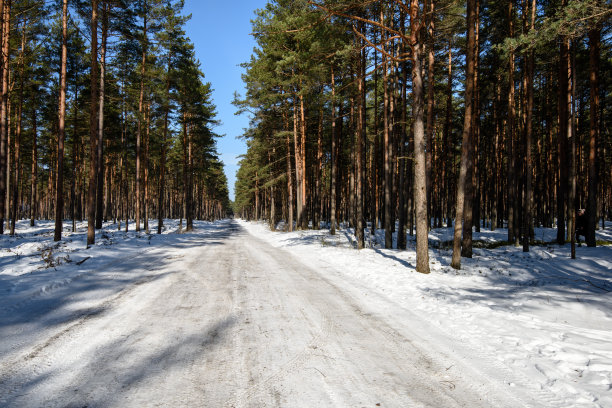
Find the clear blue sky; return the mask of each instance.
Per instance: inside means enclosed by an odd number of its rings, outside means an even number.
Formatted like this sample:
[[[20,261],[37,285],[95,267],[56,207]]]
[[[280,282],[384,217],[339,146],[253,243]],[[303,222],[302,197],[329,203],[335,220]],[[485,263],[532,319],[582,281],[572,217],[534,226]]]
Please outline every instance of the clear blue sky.
[[[244,96],[244,85],[241,79],[243,69],[238,65],[249,60],[255,43],[251,34],[251,20],[256,9],[264,8],[267,0],[237,0],[229,1],[207,0],[186,0],[184,14],[192,14],[192,18],[186,25],[186,33],[195,45],[196,56],[201,62],[206,81],[212,83],[214,102],[217,108],[218,118],[222,123],[214,132],[225,136],[217,140],[218,150],[225,167],[230,193],[230,199],[234,199],[234,187],[238,156],[246,152],[246,147],[243,141],[237,139],[248,125],[249,119],[247,115],[235,116],[236,109],[231,103],[235,90]]]

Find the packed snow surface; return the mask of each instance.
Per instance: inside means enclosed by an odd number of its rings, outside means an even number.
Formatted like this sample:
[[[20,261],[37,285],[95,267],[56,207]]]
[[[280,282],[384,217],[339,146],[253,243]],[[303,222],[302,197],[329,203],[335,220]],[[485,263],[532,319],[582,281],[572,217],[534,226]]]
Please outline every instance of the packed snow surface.
[[[578,248],[575,261],[569,258],[569,246],[534,245],[528,254],[512,246],[474,250],[474,259],[463,259],[463,270],[449,268],[450,250],[430,249],[431,275],[415,273],[414,240],[406,251],[380,249],[381,232],[368,237],[370,249],[356,251],[351,229],[342,229],[333,237],[327,231],[271,232],[264,224],[241,221],[196,222],[194,232],[181,232],[177,220],[166,220],[163,235],[118,231],[116,225],[106,223],[93,248],[85,248],[86,223],[78,223],[74,234],[67,224],[63,241],[53,243],[53,222],[18,223],[16,237],[0,237],[0,406],[31,407],[219,406],[236,407],[288,406],[487,407],[612,407],[612,247]],[[476,233],[474,239],[490,243],[505,240],[506,230]],[[450,229],[435,229],[429,234],[432,247],[451,239]],[[552,242],[556,230],[537,229],[536,239]],[[612,240],[612,225],[597,233],[600,240]]]

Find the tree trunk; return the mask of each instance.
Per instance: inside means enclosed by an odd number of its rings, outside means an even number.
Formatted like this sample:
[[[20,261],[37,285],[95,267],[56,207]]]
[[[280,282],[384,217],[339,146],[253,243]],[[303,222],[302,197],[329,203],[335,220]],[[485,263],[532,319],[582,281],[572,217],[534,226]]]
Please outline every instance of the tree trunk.
[[[523,219],[523,251],[528,253],[531,235],[531,231],[533,227],[533,221],[531,201],[532,201],[532,184],[533,162],[532,164],[533,125],[532,121],[533,116],[534,94],[534,62],[535,56],[533,51],[530,51],[527,57],[526,90],[527,101],[526,114],[526,143],[525,150],[526,172],[525,201],[525,211]],[[535,0],[532,0],[530,30],[534,30],[535,18],[535,11],[536,7]]]
[[[434,93],[434,70],[435,66],[434,49],[435,40],[434,35],[435,7],[434,0],[429,0],[429,19],[427,33],[428,31],[428,72],[427,76],[428,80],[427,88],[427,112],[426,127],[427,149],[427,199],[428,207],[427,218],[428,226],[430,225],[433,207],[432,202],[432,161],[433,143],[434,121],[434,110],[435,106]]]
[[[516,215],[516,211],[518,196],[516,181],[516,173],[517,152],[518,148],[515,139],[515,120],[516,116],[515,105],[515,93],[514,74],[515,66],[514,53],[510,51],[508,74],[509,74],[508,85],[508,122],[507,126],[508,162],[507,191],[508,197],[507,201],[508,215],[508,241],[511,243],[516,241],[516,225],[518,222]],[[514,26],[513,28],[514,17],[513,4],[511,0],[508,5],[509,35],[512,39],[514,35]]]
[[[365,120],[365,112],[366,108],[365,103],[365,61],[362,60],[362,53],[365,51],[360,51],[357,59],[358,61],[357,67],[359,71],[358,76],[358,102],[357,106],[358,110],[356,132],[355,136],[356,148],[355,185],[356,189],[355,193],[356,197],[356,214],[355,233],[357,241],[357,245],[358,249],[363,249],[365,245],[364,238],[364,213],[363,190],[363,168],[364,148],[365,130],[364,126]]]
[[[309,218],[307,208],[307,194],[306,157],[306,118],[304,98],[301,93],[299,97],[300,103],[300,152],[301,160],[300,160],[302,168],[300,173],[302,178],[301,183],[297,184],[300,186],[301,206],[302,206],[301,215],[297,217],[301,220],[301,229],[307,229],[308,227]]]
[[[37,148],[37,112],[34,108],[32,118],[33,134],[32,157],[31,172],[31,176],[30,219],[30,226],[34,226],[35,224],[37,200],[37,180],[38,170],[37,161],[38,157]]]
[[[416,242],[417,246],[416,257],[416,272],[429,273],[428,238],[429,223],[427,209],[427,186],[426,143],[424,127],[424,101],[423,96],[424,92],[421,63],[421,46],[420,23],[418,19],[418,0],[412,0],[410,17],[411,23],[412,65],[413,111],[414,153],[415,158],[414,177],[414,195],[416,215]]]
[[[567,153],[568,124],[568,107],[569,103],[568,94],[568,86],[569,80],[568,75],[569,65],[569,39],[565,37],[561,39],[560,50],[560,59],[558,85],[559,87],[559,105],[558,109],[559,121],[558,148],[558,165],[559,173],[557,199],[557,241],[559,245],[563,245],[565,241],[566,198],[567,194],[568,178]],[[562,1],[562,7],[567,5],[567,0]]]
[[[568,140],[570,141],[570,165],[569,186],[568,209],[568,233],[570,237],[571,247],[571,258],[575,260],[576,220],[576,210],[575,206],[576,200],[576,194],[577,146],[576,141],[577,137],[575,117],[576,116],[575,97],[575,86],[576,82],[575,71],[575,54],[570,60],[567,74],[568,78],[567,99],[570,103],[568,107],[569,112],[567,125]],[[571,48],[575,51],[575,45]]]
[[[466,64],[465,103],[465,112],[462,136],[462,144],[461,161],[459,177],[457,188],[456,215],[455,218],[453,251],[451,265],[454,269],[461,269],[461,240],[462,222],[464,218],[464,201],[465,197],[464,192],[468,171],[469,149],[470,145],[473,104],[474,66],[475,36],[475,0],[467,0],[467,41]]]
[[[144,229],[147,234],[149,233],[149,167],[149,154],[150,132],[150,103],[147,103],[145,110],[146,124],[145,139],[144,164],[144,218],[143,223]]]
[[[136,139],[136,179],[135,216],[136,232],[140,231],[141,201],[142,200],[141,193],[141,144],[143,123],[144,107],[144,94],[147,52],[147,44],[148,40],[147,35],[147,3],[145,0],[144,5],[143,28],[142,46],[140,91],[139,100],[139,106],[138,123]]]
[[[157,233],[161,235],[163,227],[164,207],[164,196],[166,164],[167,137],[169,124],[170,96],[170,67],[169,65],[166,74],[166,98],[164,102],[164,126],[162,135],[161,146],[160,171],[159,191],[158,200],[158,220]]]
[[[392,180],[393,176],[392,171],[392,156],[393,152],[392,133],[390,130],[390,120],[389,116],[390,102],[389,88],[388,67],[388,57],[383,55],[382,67],[383,73],[383,81],[384,105],[383,118],[384,128],[383,135],[384,165],[384,217],[385,239],[385,248],[393,248],[392,229],[392,204]],[[382,24],[384,24],[384,18],[383,11],[381,8],[380,19]],[[383,51],[385,52],[385,47],[383,44]]]
[[[451,151],[451,122],[453,90],[452,81],[452,39],[450,39],[448,46],[447,82],[446,87],[446,99],[445,120],[443,133],[444,143],[444,158],[443,163],[444,175],[443,180],[446,193],[446,215],[447,225],[450,226],[452,202],[451,183],[454,155]]]
[[[8,186],[7,182],[8,166],[8,136],[9,128],[7,123],[8,119],[8,111],[9,73],[10,27],[11,0],[0,0],[0,11],[2,14],[2,34],[0,38],[2,53],[1,61],[2,79],[0,109],[0,235],[4,233],[4,224],[5,218],[8,219],[6,212],[9,210],[6,204],[5,198]]]
[[[590,64],[590,122],[589,145],[588,174],[588,195],[586,213],[587,217],[586,242],[588,247],[596,247],[596,241],[595,232],[597,220],[597,197],[598,185],[597,162],[597,146],[599,135],[599,120],[598,116],[600,107],[599,98],[599,70],[600,48],[601,26],[597,26],[592,28],[589,32]]]
[[[407,137],[407,111],[408,65],[407,61],[403,61],[402,71],[401,102],[402,109],[401,112],[400,141],[399,154],[401,158],[397,161],[399,176],[399,189],[400,193],[398,201],[398,208],[399,212],[398,217],[397,249],[404,250],[407,248],[406,230],[406,221],[408,213],[407,197],[408,191],[406,174],[408,166],[412,168],[413,162],[406,157],[409,151],[406,147]],[[405,31],[405,16],[402,11],[400,18],[402,31]],[[405,44],[403,41],[401,45],[402,54],[406,49]]]
[[[21,39],[21,46],[19,58],[20,78],[19,103],[17,117],[17,126],[15,138],[15,182],[13,192],[13,198],[12,202],[13,208],[12,212],[11,235],[15,235],[15,229],[16,223],[19,218],[19,186],[21,181],[20,172],[20,154],[22,129],[23,117],[22,119],[23,109],[24,73],[24,54],[26,42],[26,21],[24,18]]]
[[[302,190],[303,179],[302,168],[302,160],[300,142],[301,138],[299,134],[298,125],[298,117],[297,94],[294,94],[293,109],[293,129],[294,147],[295,169],[296,191],[296,197],[297,221],[296,225],[299,230],[302,224],[303,211]]]
[[[338,158],[336,153],[337,147],[336,122],[335,111],[336,113],[335,98],[335,78],[333,66],[332,65],[331,72],[331,150],[331,173],[330,190],[331,188],[330,197],[330,234],[335,236],[336,228],[336,201],[337,179],[337,162]]]
[[[62,239],[62,233],[64,214],[64,144],[66,120],[66,62],[68,59],[68,0],[62,0],[62,48],[60,80],[59,117],[59,126],[57,138],[57,165],[55,189],[56,196],[55,203],[55,234],[53,240],[58,241]]]
[[[287,183],[287,191],[288,197],[287,201],[288,217],[288,224],[287,228],[288,232],[293,232],[293,185],[292,181],[293,179],[291,163],[291,150],[290,137],[287,132],[286,141],[286,148],[287,152],[286,159]],[[289,125],[285,119],[285,130],[288,132]]]
[[[97,151],[98,129],[98,85],[99,81],[97,55],[97,38],[98,16],[98,0],[91,0],[92,11],[91,22],[91,94],[90,117],[90,165],[89,184],[87,202],[88,231],[87,236],[87,247],[95,243],[95,228],[97,177]]]
[[[108,4],[103,0],[102,7],[102,32],[100,52],[100,83],[99,94],[98,133],[97,156],[98,171],[97,178],[96,213],[96,229],[101,229],[103,221],[103,212],[104,198],[103,194],[104,176],[103,144],[104,128],[104,113],[105,91],[106,52],[106,48],[108,31]]]

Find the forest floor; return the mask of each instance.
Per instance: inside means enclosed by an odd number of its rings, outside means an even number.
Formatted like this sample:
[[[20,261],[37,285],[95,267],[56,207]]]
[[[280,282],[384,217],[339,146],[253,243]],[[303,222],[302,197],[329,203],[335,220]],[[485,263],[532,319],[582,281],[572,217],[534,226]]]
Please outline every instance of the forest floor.
[[[381,231],[369,239],[370,249],[355,251],[353,231],[344,229],[334,236],[325,231],[270,232],[264,224],[240,221],[196,222],[194,232],[179,234],[176,220],[167,220],[163,235],[116,231],[116,225],[106,224],[95,246],[85,250],[86,223],[78,223],[77,233],[66,232],[63,242],[53,243],[53,222],[18,223],[16,237],[0,236],[0,405],[14,407],[109,406],[299,406],[566,407],[612,407],[612,246],[578,247],[576,260],[569,259],[569,245],[542,244],[525,253],[513,246],[494,247],[505,239],[506,230],[475,234],[476,241],[492,243],[474,251],[473,259],[463,259],[463,270],[449,268],[450,251],[440,244],[450,239],[450,229],[432,230],[430,255],[432,274],[415,273],[414,240],[406,251],[380,249]],[[555,230],[537,229],[536,238],[552,242]],[[597,234],[601,241],[612,241],[612,224]]]

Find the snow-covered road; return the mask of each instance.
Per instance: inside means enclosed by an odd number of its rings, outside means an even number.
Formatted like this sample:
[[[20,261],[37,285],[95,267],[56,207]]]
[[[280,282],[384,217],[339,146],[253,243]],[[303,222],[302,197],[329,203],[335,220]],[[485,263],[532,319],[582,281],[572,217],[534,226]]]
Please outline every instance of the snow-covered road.
[[[0,319],[0,405],[15,407],[103,407],[148,406],[259,407],[272,406],[311,407],[423,407],[513,407],[532,405],[530,398],[506,386],[495,375],[495,367],[469,361],[459,348],[416,314],[337,275],[309,267],[285,251],[249,234],[239,223],[228,221],[211,226],[205,235],[189,235],[97,267],[92,273],[80,274],[64,284],[33,295],[14,304],[4,302]]]

